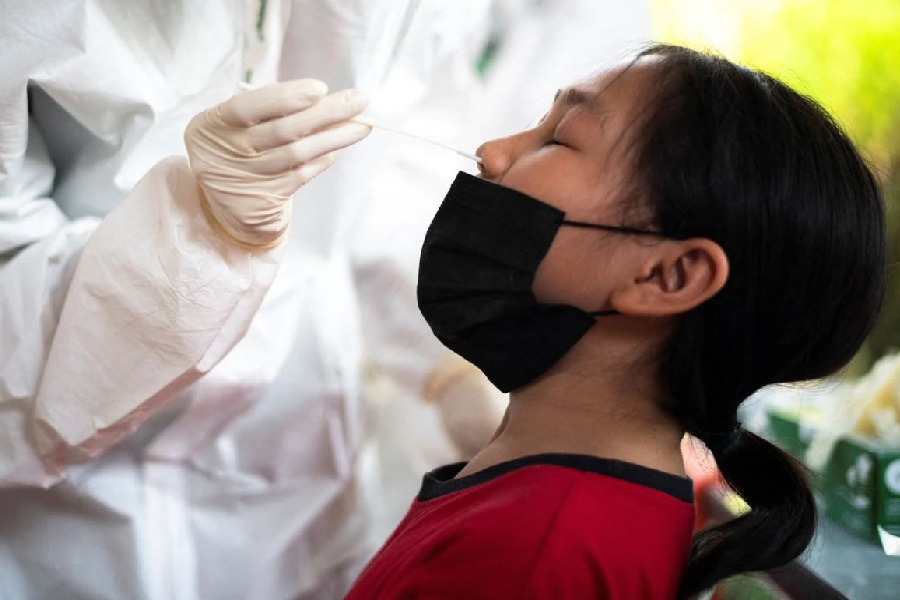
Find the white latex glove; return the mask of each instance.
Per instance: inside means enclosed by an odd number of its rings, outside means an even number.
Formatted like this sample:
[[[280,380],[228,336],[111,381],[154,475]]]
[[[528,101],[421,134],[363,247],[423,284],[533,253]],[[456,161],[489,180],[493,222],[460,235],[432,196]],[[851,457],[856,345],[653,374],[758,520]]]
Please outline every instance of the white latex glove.
[[[359,141],[371,131],[369,126],[347,121],[363,111],[367,102],[365,95],[358,90],[348,89],[326,96],[327,86],[319,80],[303,79],[278,83],[240,93],[223,103],[195,116],[186,127],[185,140],[191,168],[199,182],[203,210],[212,227],[229,242],[250,249],[264,249],[276,246],[286,234],[290,220],[290,199],[297,189],[333,163],[337,150]]]
[[[508,396],[493,386],[484,374],[473,365],[456,355],[451,355],[437,366],[428,377],[423,390],[424,399],[435,404],[438,410],[441,423],[450,439],[464,460],[470,459],[492,439],[501,423],[508,401]]]

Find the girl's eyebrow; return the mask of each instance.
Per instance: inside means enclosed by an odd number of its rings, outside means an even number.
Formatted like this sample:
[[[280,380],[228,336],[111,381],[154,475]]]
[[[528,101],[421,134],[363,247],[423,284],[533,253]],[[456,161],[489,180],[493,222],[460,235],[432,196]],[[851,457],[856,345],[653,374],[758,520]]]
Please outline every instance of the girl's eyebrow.
[[[560,89],[555,93],[551,107],[541,118],[539,122],[543,122],[552,111],[558,103],[567,107],[585,105],[601,115],[605,114],[604,106],[599,95],[590,93],[573,87]]]
[[[554,97],[554,103],[561,101],[563,105],[570,106],[587,103],[589,99],[589,95],[585,92],[576,88],[569,87],[571,88],[561,89],[557,91]]]
[[[601,94],[594,93],[572,87],[568,88],[557,90],[553,102],[555,106],[558,102],[567,107],[585,105],[598,115],[605,116],[607,110]]]
[[[572,87],[557,90],[551,108],[551,112],[558,104],[567,107],[575,107],[584,106],[595,115],[601,127],[605,129],[607,120],[609,116],[608,107],[604,100],[602,93],[596,93]]]

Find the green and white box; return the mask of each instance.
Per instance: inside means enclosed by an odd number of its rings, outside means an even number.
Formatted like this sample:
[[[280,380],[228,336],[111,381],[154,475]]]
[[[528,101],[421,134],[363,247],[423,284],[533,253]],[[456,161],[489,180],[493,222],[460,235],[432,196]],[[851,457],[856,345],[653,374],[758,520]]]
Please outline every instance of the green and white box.
[[[854,436],[847,436],[838,441],[827,463],[814,482],[826,516],[853,532],[878,543],[882,542],[879,527],[889,534],[900,537],[900,448],[886,448],[874,441]],[[798,414],[786,410],[772,409],[768,415],[768,432],[770,439],[795,456],[802,460],[809,445],[813,430],[800,419]]]

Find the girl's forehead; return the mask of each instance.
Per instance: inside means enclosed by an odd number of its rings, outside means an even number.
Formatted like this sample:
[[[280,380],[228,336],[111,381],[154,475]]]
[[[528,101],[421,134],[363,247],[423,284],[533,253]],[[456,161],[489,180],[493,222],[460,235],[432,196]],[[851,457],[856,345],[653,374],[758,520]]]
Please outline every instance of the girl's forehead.
[[[632,99],[638,99],[647,87],[658,66],[658,61],[650,56],[638,60],[599,71],[571,86],[590,94],[598,96],[598,100],[609,97]]]

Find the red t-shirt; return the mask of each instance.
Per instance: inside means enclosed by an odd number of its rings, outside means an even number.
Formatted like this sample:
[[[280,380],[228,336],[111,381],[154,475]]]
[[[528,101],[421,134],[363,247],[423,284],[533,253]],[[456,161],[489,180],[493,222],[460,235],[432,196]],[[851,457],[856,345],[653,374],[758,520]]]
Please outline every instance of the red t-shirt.
[[[572,599],[611,600],[674,599],[681,573],[688,557],[694,521],[693,493],[691,480],[629,463],[580,455],[544,454],[513,460],[455,480],[463,464],[447,465],[428,474],[409,512],[361,574],[345,600],[499,600],[565,600]]]

